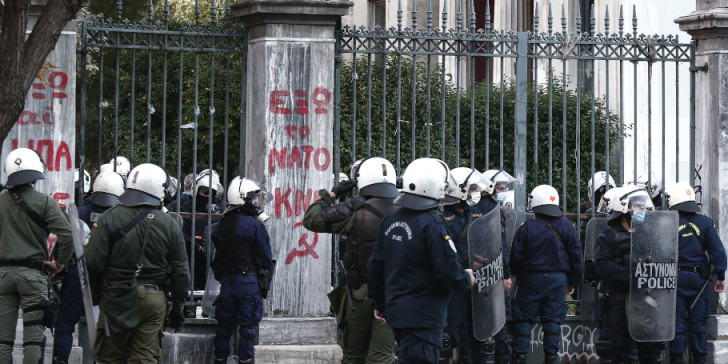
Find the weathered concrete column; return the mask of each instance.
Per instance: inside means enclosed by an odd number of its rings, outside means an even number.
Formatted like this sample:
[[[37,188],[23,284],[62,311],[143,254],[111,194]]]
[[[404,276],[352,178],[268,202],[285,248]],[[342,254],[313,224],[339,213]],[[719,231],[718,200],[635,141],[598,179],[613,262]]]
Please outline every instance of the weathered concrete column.
[[[695,75],[695,167],[700,169],[701,179],[694,182],[702,187],[702,195],[697,196],[703,204],[703,212],[715,221],[724,245],[728,244],[728,0],[696,0],[696,11],[675,20],[682,30],[688,32],[697,43],[695,64],[698,70]],[[709,328],[709,354],[716,363],[728,363],[725,353],[728,349],[728,341],[721,340],[728,336],[728,316],[718,315],[711,318],[711,324]],[[722,293],[719,302],[726,302],[726,295]],[[725,311],[726,307],[719,307],[719,311]]]
[[[266,307],[267,315],[283,317],[323,317],[329,315],[329,304],[326,295],[331,289],[331,238],[327,235],[308,232],[301,223],[306,207],[318,198],[317,189],[331,187],[333,160],[335,32],[339,20],[353,3],[349,1],[274,1],[246,0],[232,4],[233,16],[238,17],[249,27],[247,80],[247,102],[246,175],[263,181],[268,196],[264,209],[272,216],[267,224],[277,265]]]

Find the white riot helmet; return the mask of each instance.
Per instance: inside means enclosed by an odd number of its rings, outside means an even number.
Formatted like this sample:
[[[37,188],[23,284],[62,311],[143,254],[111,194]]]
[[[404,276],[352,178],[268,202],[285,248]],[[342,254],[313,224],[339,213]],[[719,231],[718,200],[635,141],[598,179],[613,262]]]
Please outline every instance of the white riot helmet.
[[[91,178],[88,172],[84,170],[83,171],[84,178],[83,181],[83,191],[84,193],[88,193],[91,187]],[[79,167],[74,170],[74,183],[79,182],[80,175],[79,171]]]
[[[696,202],[694,189],[687,183],[683,182],[679,182],[666,185],[664,193],[666,198],[667,205],[670,210],[674,210],[695,213],[700,212],[700,208]]]
[[[6,158],[4,169],[8,179],[5,185],[13,186],[31,183],[39,179],[44,179],[45,164],[39,154],[34,150],[27,148],[19,148],[10,152]]]
[[[160,206],[165,196],[165,192],[170,180],[168,173],[162,168],[153,164],[146,163],[137,166],[129,172],[126,182],[126,191],[120,196],[119,201],[122,205],[128,206],[145,205]]]
[[[125,179],[130,172],[131,168],[131,163],[126,157],[122,156],[118,156],[111,159],[109,163],[113,169],[115,166],[115,172],[122,176]]]
[[[396,187],[396,181],[397,177],[394,167],[388,160],[378,157],[368,157],[354,164],[351,171],[351,180],[356,183],[360,195],[366,197],[394,198],[400,195]]]
[[[554,217],[559,217],[563,215],[559,207],[559,195],[555,188],[549,185],[539,185],[533,189],[528,198],[527,210],[532,211],[537,214],[541,214]]]
[[[108,171],[114,172],[114,168],[113,164],[109,163],[106,163],[99,166],[99,173],[106,172],[110,172]]]
[[[112,171],[106,171],[98,174],[93,184],[93,192],[91,196],[91,203],[98,206],[105,207],[110,207],[116,205],[118,202],[119,196],[124,193],[124,182],[122,178],[119,174]]]
[[[596,203],[600,202],[602,196],[607,190],[607,184],[611,190],[611,188],[615,188],[616,186],[614,179],[604,171],[599,171],[594,174],[588,181],[588,195],[589,199],[592,203]]]
[[[507,171],[501,170],[491,169],[483,173],[483,176],[488,180],[492,181],[494,183],[485,191],[490,195],[496,194],[499,186],[505,187],[505,191],[501,191],[501,195],[497,202],[501,203],[504,202],[507,196],[504,192],[506,192],[514,190],[516,186],[516,182],[515,178],[511,176]]]
[[[341,172],[340,172],[338,176],[339,176],[338,180],[339,182],[348,181],[349,179],[349,178],[345,173]],[[332,175],[331,182],[332,180],[332,185],[334,185],[336,184],[335,175]]]
[[[402,195],[395,199],[394,203],[402,207],[414,210],[428,210],[438,206],[444,197],[448,184],[455,183],[451,180],[448,166],[441,160],[430,158],[421,158],[413,161],[407,166],[403,175],[403,182]]]
[[[613,208],[613,203],[619,199],[621,189],[617,187],[613,187],[606,191],[602,196],[597,207],[596,212],[601,213],[608,214],[612,212]]]
[[[228,188],[227,195],[228,202],[230,205],[226,211],[227,212],[234,210],[247,205],[251,208],[250,211],[261,223],[265,223],[269,218],[269,216],[263,212],[260,206],[259,196],[261,192],[260,183],[251,179],[247,178],[240,179],[239,177],[235,177],[231,182]]]
[[[485,185],[485,179],[477,170],[466,167],[458,167],[450,171],[451,178],[454,183],[448,185],[443,203],[448,204],[452,204],[468,200],[469,197],[476,194],[479,196]]]
[[[611,204],[612,210],[612,214],[609,219],[610,223],[623,215],[629,214],[630,211],[635,210],[640,210],[644,209],[651,210],[655,210],[650,196],[647,191],[635,185],[626,185],[619,189],[620,191],[613,200],[614,200]]]
[[[663,182],[660,176],[655,172],[651,173],[651,177],[647,174],[640,175],[634,182],[630,183],[635,185],[647,191],[651,198],[657,197],[662,191],[663,186]]]
[[[200,189],[201,188],[206,189],[209,191],[205,193],[210,195],[209,190],[214,190],[213,191],[212,194],[216,194],[219,189],[220,191],[220,184],[219,175],[213,170],[207,169],[202,170],[196,179],[195,194],[196,196]]]

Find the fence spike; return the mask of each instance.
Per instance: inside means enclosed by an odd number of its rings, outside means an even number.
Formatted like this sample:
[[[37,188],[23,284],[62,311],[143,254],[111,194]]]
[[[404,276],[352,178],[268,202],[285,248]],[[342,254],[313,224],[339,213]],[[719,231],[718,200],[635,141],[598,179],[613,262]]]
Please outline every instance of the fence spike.
[[[448,14],[447,10],[448,6],[448,0],[444,0],[444,2],[442,14],[442,30],[444,33],[447,29],[447,24]]]
[[[211,22],[214,26],[217,22],[217,18],[216,14],[217,10],[215,4],[216,0],[212,0],[210,1],[211,5],[210,9],[211,13]]]
[[[580,1],[576,1],[576,31],[577,33],[581,33],[582,25],[582,21],[580,5],[579,6]]]
[[[470,0],[471,9],[470,18],[470,24],[471,32],[474,33],[475,33],[476,29],[476,16],[474,4],[474,0]]]
[[[562,15],[561,19],[562,25],[562,31],[565,35],[567,32],[567,20],[566,15],[565,6],[562,2]]]
[[[428,3],[427,19],[427,23],[428,33],[430,33],[432,26],[433,17],[432,16],[432,0],[429,0]]]
[[[413,31],[416,30],[417,26],[417,2],[413,2],[413,9],[411,13],[412,27]]]
[[[623,34],[624,21],[623,10],[623,5],[620,5],[620,9],[619,16],[618,24],[620,37],[621,38]]]
[[[607,3],[605,11],[605,19],[604,17],[605,25],[605,33],[608,37],[609,36],[610,30],[610,22],[609,7]]]
[[[637,24],[638,26],[636,11],[636,5],[633,5],[633,15],[632,20],[633,32],[636,37],[637,31]]]
[[[195,19],[196,25],[198,25],[199,27],[200,21],[200,11],[199,0],[195,0]]]
[[[401,33],[403,16],[402,5],[402,0],[398,0],[397,20],[398,29]]]
[[[552,5],[553,4],[549,3],[548,8],[548,30],[549,34],[551,34],[553,29],[553,20]]]
[[[123,7],[122,0],[117,0],[116,3],[116,11],[117,21],[120,21]]]
[[[148,25],[152,25],[151,24],[153,20],[153,5],[152,0],[148,0],[148,5],[147,3],[148,11]]]
[[[590,21],[590,32],[592,36],[592,38],[595,33],[596,29],[596,25],[595,12],[594,6],[592,3],[590,14],[591,12]]]
[[[539,28],[539,5],[537,1],[535,4],[534,18],[533,29],[534,33],[537,33]]]
[[[491,29],[491,16],[489,4],[489,1],[486,1],[486,7],[485,20],[486,30],[486,34],[489,34]]]
[[[456,25],[458,32],[459,34],[462,28],[462,0],[457,0],[456,20]]]

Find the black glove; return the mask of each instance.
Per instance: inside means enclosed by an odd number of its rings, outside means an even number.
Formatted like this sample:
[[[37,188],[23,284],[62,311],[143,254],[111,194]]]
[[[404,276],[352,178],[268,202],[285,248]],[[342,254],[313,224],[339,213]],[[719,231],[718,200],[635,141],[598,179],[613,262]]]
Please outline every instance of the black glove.
[[[175,309],[171,309],[169,313],[167,322],[166,326],[171,329],[177,332],[181,331],[184,321],[184,317],[181,311]]]
[[[349,180],[344,180],[346,181],[341,181],[338,185],[333,188],[331,191],[335,193],[337,197],[341,197],[351,193],[351,192],[355,186],[353,182]]]

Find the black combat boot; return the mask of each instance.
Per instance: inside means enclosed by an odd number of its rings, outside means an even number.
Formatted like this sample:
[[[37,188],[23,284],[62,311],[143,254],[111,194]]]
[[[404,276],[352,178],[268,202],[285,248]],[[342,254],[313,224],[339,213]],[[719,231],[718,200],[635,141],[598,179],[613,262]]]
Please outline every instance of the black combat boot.
[[[673,364],[684,364],[683,355],[683,353],[676,353],[670,352],[670,363]]]
[[[514,352],[513,355],[511,363],[514,364],[526,364],[526,354],[524,353],[518,353]]]
[[[252,357],[246,360],[238,360],[238,364],[254,364],[255,362],[254,357]]]
[[[705,364],[706,362],[706,355],[697,353],[693,352],[695,353],[692,353],[692,363],[695,364]]]
[[[557,355],[547,354],[545,357],[544,364],[558,364],[559,362],[558,357]]]
[[[227,358],[222,359],[214,358],[213,364],[223,364],[227,363]]]
[[[59,356],[54,356],[52,360],[52,364],[68,364],[68,360],[63,358]]]

